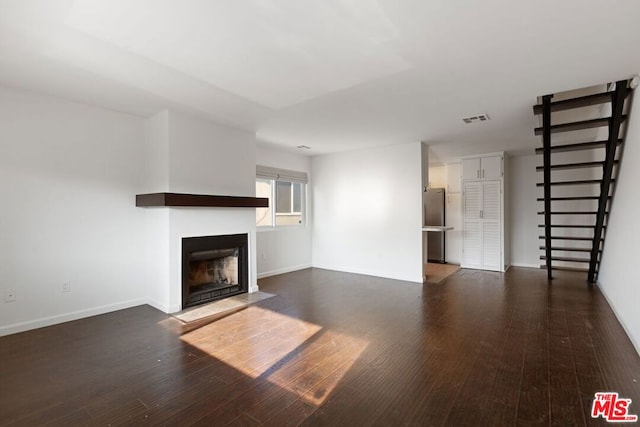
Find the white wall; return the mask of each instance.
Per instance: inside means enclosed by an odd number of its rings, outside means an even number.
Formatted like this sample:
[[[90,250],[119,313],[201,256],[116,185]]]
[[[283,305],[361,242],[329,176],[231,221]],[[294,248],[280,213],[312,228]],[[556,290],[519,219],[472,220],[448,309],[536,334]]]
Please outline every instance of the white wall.
[[[312,263],[311,248],[312,211],[311,206],[312,194],[311,158],[310,157],[261,146],[257,146],[256,151],[256,164],[284,169],[307,172],[310,181],[307,187],[307,220],[305,226],[295,226],[283,228],[263,229],[258,229],[256,240],[257,248],[257,271],[260,278],[310,267]]]
[[[255,153],[256,143],[254,134],[174,112],[169,112],[169,189],[173,192],[181,192],[255,197]]]
[[[503,219],[504,223],[503,229],[504,235],[504,255],[503,253],[504,271],[506,271],[511,265],[511,218],[511,181],[504,179],[504,177],[509,177],[512,165],[511,164],[509,155],[506,152],[503,157]]]
[[[463,227],[462,212],[461,173],[461,163],[457,162],[452,162],[445,165],[446,175],[446,186],[447,190],[446,201],[446,225],[455,227],[454,229],[445,233],[445,240],[446,262],[454,264],[460,264],[462,257],[462,231]]]
[[[169,209],[161,208],[144,209],[145,216],[146,246],[145,254],[146,290],[149,304],[164,311],[169,311],[168,307],[170,284],[166,268],[170,263],[169,235],[170,225]],[[145,121],[145,150],[147,158],[145,165],[145,187],[143,193],[165,192],[169,187],[169,111],[163,111]]]
[[[510,242],[511,266],[538,268],[541,264],[539,247],[541,242],[537,237],[544,232],[537,226],[542,219],[537,215],[539,206],[536,201],[538,194],[536,184],[540,178],[535,170],[540,161],[540,156],[532,155],[514,156],[509,158],[509,166],[508,173],[505,177],[505,183],[509,180],[509,205],[505,206],[505,210],[510,209]]]
[[[429,176],[428,185],[429,188],[446,188],[447,184],[446,166],[442,164],[437,165],[428,165],[428,172]]]
[[[638,196],[637,186],[640,181],[640,109],[637,104],[631,111],[623,156],[617,182],[617,186],[611,209],[611,213],[607,225],[607,231],[598,280],[601,289],[606,296],[618,318],[628,333],[636,348],[640,353],[640,312],[638,308],[638,279],[640,272],[638,265],[637,247],[640,240],[640,227],[638,227],[638,218],[640,218],[640,200]]]
[[[0,336],[149,302],[164,311],[180,310],[181,238],[198,235],[249,233],[250,256],[249,277],[251,290],[256,290],[255,213],[254,209],[162,208],[143,209],[135,207],[135,194],[168,191],[249,196],[255,195],[255,138],[252,134],[166,111],[147,119],[0,86],[0,198],[3,202],[0,216]],[[4,303],[8,288],[15,289],[16,301]],[[62,283],[70,280],[72,292],[62,292]]]
[[[421,232],[422,176],[420,142],[316,157],[312,159],[314,205],[313,210],[313,265],[317,267],[418,282],[422,282],[422,239]]]
[[[162,151],[168,151],[168,157],[162,155],[150,156],[154,164],[149,167],[156,179],[148,181],[154,188],[148,188],[147,192],[159,192],[163,191],[236,196],[255,196],[255,138],[253,134],[170,111],[149,119],[148,128],[148,147],[158,147]],[[181,311],[181,287],[182,237],[248,233],[249,237],[249,281],[250,291],[257,291],[255,216],[255,210],[244,208],[146,208],[149,224],[146,229],[150,234],[147,247],[150,261],[148,275],[159,280],[150,280],[149,303],[165,312]]]
[[[429,165],[429,157],[430,153],[429,146],[426,142],[422,141],[419,144],[420,153],[421,177],[421,228],[429,224],[426,223],[427,215],[427,192],[424,190],[430,186],[431,176],[431,171]],[[428,238],[430,233],[421,231],[421,259],[422,275],[423,283],[426,279],[427,275],[428,253]]]
[[[144,263],[145,214],[135,206],[135,195],[145,187],[142,166],[145,158],[143,120],[137,117],[4,87],[0,87],[0,214],[0,287],[2,294],[0,301],[0,335],[11,333],[144,303],[146,298]],[[10,286],[16,293],[16,302],[5,303],[3,295]],[[62,293],[62,282],[71,281],[71,292]]]

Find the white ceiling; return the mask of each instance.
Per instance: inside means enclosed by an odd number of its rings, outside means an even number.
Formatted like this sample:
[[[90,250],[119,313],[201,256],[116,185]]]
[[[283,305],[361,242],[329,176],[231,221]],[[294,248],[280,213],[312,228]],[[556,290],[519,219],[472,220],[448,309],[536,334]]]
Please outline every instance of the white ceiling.
[[[185,110],[225,124],[256,132],[259,140],[284,147],[311,146],[304,154],[317,154],[414,141],[428,141],[437,160],[444,161],[460,155],[503,150],[516,151],[531,150],[538,142],[531,107],[538,95],[593,85],[630,77],[640,71],[640,3],[636,0],[541,0],[534,2],[506,0],[403,0],[0,0],[0,83],[30,89],[144,116],[169,108]],[[492,121],[466,126],[460,118],[484,113],[490,114]]]

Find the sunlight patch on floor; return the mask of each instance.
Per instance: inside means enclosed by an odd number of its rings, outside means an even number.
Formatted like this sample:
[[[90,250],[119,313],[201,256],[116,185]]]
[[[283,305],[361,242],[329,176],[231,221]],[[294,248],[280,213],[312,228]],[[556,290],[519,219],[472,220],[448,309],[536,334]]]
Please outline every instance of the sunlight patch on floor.
[[[306,402],[316,406],[322,404],[366,348],[368,344],[363,340],[328,330],[320,332],[295,358],[290,360],[267,377],[269,381],[301,396]]]
[[[181,336],[183,341],[201,350],[243,373],[253,378],[262,378],[298,395],[308,403],[318,406],[323,402],[367,347],[366,341],[329,330],[324,330],[321,326],[255,306],[252,306]]]

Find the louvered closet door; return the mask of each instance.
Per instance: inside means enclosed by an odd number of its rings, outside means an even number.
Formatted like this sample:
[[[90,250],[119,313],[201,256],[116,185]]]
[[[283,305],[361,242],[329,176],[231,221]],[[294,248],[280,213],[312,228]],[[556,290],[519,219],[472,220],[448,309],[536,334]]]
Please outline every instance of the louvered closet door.
[[[463,243],[462,266],[466,268],[482,268],[482,234],[480,214],[481,207],[482,187],[482,182],[474,181],[476,182],[465,182],[463,186]]]
[[[481,223],[482,245],[482,268],[489,270],[502,271],[501,260],[501,182],[497,180],[495,181],[486,181],[482,182],[482,216]]]

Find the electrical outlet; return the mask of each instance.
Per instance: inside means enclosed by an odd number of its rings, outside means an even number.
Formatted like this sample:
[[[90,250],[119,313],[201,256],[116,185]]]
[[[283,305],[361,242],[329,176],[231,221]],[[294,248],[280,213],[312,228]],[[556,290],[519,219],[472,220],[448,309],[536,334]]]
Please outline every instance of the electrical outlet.
[[[7,288],[5,292],[5,300],[4,298],[5,303],[15,302],[16,300],[16,296],[15,289],[11,288]]]
[[[71,281],[64,281],[62,285],[62,292],[69,292],[71,291],[70,282]]]

